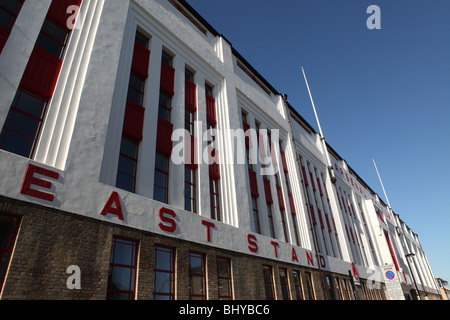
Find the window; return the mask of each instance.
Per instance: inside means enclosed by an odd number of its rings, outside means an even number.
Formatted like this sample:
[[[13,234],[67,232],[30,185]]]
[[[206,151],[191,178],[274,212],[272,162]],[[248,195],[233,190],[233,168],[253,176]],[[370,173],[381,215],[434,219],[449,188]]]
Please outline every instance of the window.
[[[221,221],[220,207],[219,186],[218,180],[216,180],[212,178],[210,178],[210,196],[211,214],[211,218],[217,220],[217,221]]]
[[[294,287],[296,294],[297,300],[303,300],[302,292],[301,287],[301,280],[300,272],[295,270],[293,272]]]
[[[184,193],[185,199],[185,210],[195,213],[197,212],[196,207],[197,198],[196,175],[196,169],[192,168],[188,166],[185,166],[185,195]]]
[[[219,300],[232,300],[232,287],[231,274],[230,259],[226,258],[218,257],[217,260],[218,287],[219,294]]]
[[[9,30],[11,30],[22,6],[24,1],[25,0],[2,0],[0,4],[0,26],[1,26]]]
[[[185,129],[189,134],[194,135],[194,127],[195,117],[195,113],[191,111],[186,109],[185,112]]]
[[[282,296],[283,300],[290,300],[290,296],[289,287],[287,270],[285,268],[281,268],[279,269],[280,275],[280,281]]]
[[[171,120],[171,103],[172,97],[167,94],[166,93],[161,91],[160,94],[159,101],[159,105],[158,116],[168,122],[172,121]]]
[[[154,267],[153,271],[154,275],[153,284],[153,300],[174,300],[175,284],[175,253],[174,249],[159,246],[155,246],[154,253]]]
[[[331,300],[335,300],[335,296],[334,292],[333,283],[331,281],[329,276],[325,276],[326,280],[327,288],[329,292],[329,296]]]
[[[345,279],[341,279],[341,288],[344,298],[344,300],[352,300],[349,297],[347,289],[347,287]]]
[[[172,66],[173,62],[173,60],[172,56],[168,53],[164,51],[162,53],[162,61],[167,64],[167,65]]]
[[[137,253],[138,245],[137,241],[125,239],[117,237],[113,237],[112,242],[109,271],[108,279],[107,296],[107,300],[133,300],[135,297],[135,284],[137,265]]]
[[[137,31],[136,34],[135,41],[141,45],[145,48],[149,48],[148,47],[149,40],[148,37],[141,33],[142,32]]]
[[[308,300],[315,300],[315,296],[314,294],[312,281],[312,277],[311,273],[307,272],[305,274],[306,281],[305,282],[306,286],[305,299]]]
[[[45,19],[44,23],[36,43],[37,46],[43,49],[51,54],[61,60],[62,59],[69,35],[69,30],[60,26],[49,19]]]
[[[263,274],[265,290],[266,298],[268,300],[273,300],[275,299],[274,292],[273,277],[272,272],[272,268],[273,267],[264,265],[263,268]]]
[[[0,138],[0,145],[1,149],[26,157],[32,157],[35,149],[38,137],[44,118],[45,111],[48,101],[21,88],[19,88],[14,99],[6,119]]]
[[[139,105],[143,106],[145,79],[144,79],[133,73],[131,73],[130,77],[128,93],[128,99],[134,102]]]
[[[336,289],[338,293],[338,297],[337,295],[338,300],[343,300],[344,298],[342,294],[342,292],[339,282],[338,278],[334,278],[334,281]]]
[[[131,192],[135,192],[136,178],[137,163],[138,155],[138,143],[134,141],[123,136],[121,143],[119,161],[117,177],[116,182],[117,187]]]
[[[154,187],[154,200],[156,200],[168,204],[169,172],[169,158],[166,156],[156,152],[155,172]]]
[[[21,218],[0,213],[0,292],[1,292],[4,282],[13,250],[15,243],[18,230]]]
[[[191,300],[205,300],[206,298],[205,268],[204,258],[204,254],[195,253],[191,252],[189,255],[189,292]]]
[[[270,236],[273,238],[275,238],[275,233],[273,219],[272,206],[271,204],[267,204],[268,214],[269,222]]]
[[[261,234],[260,222],[259,219],[258,202],[257,198],[253,197],[252,198],[252,206],[253,220],[255,232]]]

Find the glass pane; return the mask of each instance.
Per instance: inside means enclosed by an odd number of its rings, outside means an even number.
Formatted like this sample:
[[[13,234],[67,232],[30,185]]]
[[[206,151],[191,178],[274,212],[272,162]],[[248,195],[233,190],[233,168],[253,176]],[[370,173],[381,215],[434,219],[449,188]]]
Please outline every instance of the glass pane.
[[[219,296],[229,296],[230,294],[229,286],[229,282],[228,279],[219,279]]]
[[[126,155],[131,158],[136,159],[137,155],[137,146],[135,142],[125,138],[122,138],[121,143],[120,153]]]
[[[229,276],[228,272],[229,272],[228,264],[227,260],[223,260],[221,259],[219,260],[218,261],[218,276],[224,278],[228,278]]]
[[[61,43],[65,43],[66,38],[67,36],[67,32],[51,21],[47,20],[44,27],[42,31],[49,36]]]
[[[19,112],[17,112],[13,111],[12,116],[10,119],[9,126],[9,130],[12,130],[20,133],[28,137],[33,138],[35,137],[40,121],[34,119]]]
[[[143,97],[141,93],[141,92],[138,91],[131,87],[130,87],[128,91],[127,98],[132,101],[139,105],[142,105],[143,103],[142,99]]]
[[[190,273],[193,274],[202,274],[202,257],[199,255],[190,254]]]
[[[154,291],[160,293],[171,293],[172,283],[172,276],[170,273],[162,272],[155,272],[154,281]]]
[[[11,131],[6,132],[2,133],[2,149],[9,152],[26,157],[29,157],[31,151],[32,143],[31,139],[15,133]]]
[[[165,203],[166,202],[166,198],[165,196],[166,190],[156,185],[154,187],[154,200]]]
[[[155,268],[159,270],[164,270],[171,271],[172,269],[172,259],[171,250],[169,249],[157,248],[155,256],[156,264],[155,263]]]
[[[203,277],[197,276],[192,276],[191,279],[190,286],[190,290],[191,294],[198,295],[203,295]]]
[[[135,75],[133,74],[131,74],[130,77],[130,81],[129,85],[137,90],[142,92],[144,89],[144,81]]]
[[[159,154],[156,154],[156,163],[155,167],[160,170],[166,172],[168,171],[168,162],[167,158]]]
[[[131,192],[134,192],[134,178],[131,176],[118,172],[117,175],[116,183],[116,187],[121,188],[119,189],[127,190]]]
[[[116,240],[115,246],[114,249],[114,259],[113,263],[118,264],[129,265],[133,265],[134,267],[134,251],[130,241],[124,240]],[[124,243],[121,242],[126,242]]]
[[[134,270],[129,268],[119,267],[116,266],[112,268],[112,276],[110,273],[110,279],[109,290],[132,290],[134,283]]]
[[[185,197],[184,208],[187,211],[192,211],[192,200],[189,198]]]
[[[59,59],[62,51],[62,45],[53,39],[44,34],[41,33],[38,39],[37,44],[38,46],[46,51]]]
[[[172,300],[172,296],[168,295],[155,295],[154,298],[154,300]]]
[[[45,101],[42,100],[24,91],[18,91],[18,92],[13,102],[14,107],[38,118],[41,118],[45,105]]]
[[[127,175],[134,176],[135,174],[135,161],[123,156],[121,156],[120,155],[119,160],[118,170],[122,173],[129,174]]]

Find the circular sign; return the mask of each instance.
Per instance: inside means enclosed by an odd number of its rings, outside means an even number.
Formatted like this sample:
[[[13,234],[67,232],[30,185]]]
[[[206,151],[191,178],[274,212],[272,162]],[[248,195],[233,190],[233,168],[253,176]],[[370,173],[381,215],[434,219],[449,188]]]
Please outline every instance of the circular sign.
[[[394,279],[395,277],[395,275],[393,271],[387,271],[385,274],[386,278],[390,280]]]
[[[352,270],[352,272],[356,280],[360,279],[359,278],[359,275],[355,264],[352,262],[351,266]]]

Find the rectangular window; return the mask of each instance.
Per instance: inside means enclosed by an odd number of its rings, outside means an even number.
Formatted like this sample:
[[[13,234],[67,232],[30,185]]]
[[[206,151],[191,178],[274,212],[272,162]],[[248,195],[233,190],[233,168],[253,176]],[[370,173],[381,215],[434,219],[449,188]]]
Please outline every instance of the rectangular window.
[[[130,78],[128,92],[127,98],[132,101],[139,105],[143,106],[145,79],[144,79],[133,73],[131,73]]]
[[[191,300],[206,300],[206,285],[205,281],[206,277],[205,272],[205,259],[203,254],[196,253],[190,252],[189,255],[189,292]]]
[[[7,30],[11,30],[22,6],[24,1],[25,0],[2,0],[0,4],[0,26],[6,28]]]
[[[125,239],[117,237],[113,237],[112,242],[108,279],[107,296],[107,300],[134,300],[135,296],[135,285],[137,265],[137,257],[138,243],[137,241]]]
[[[347,287],[345,279],[341,279],[341,288],[344,298],[344,300],[352,300],[349,297],[347,289]]]
[[[196,208],[197,198],[196,169],[192,168],[188,166],[185,166],[185,210],[195,213],[197,212]]]
[[[154,200],[156,200],[168,204],[169,179],[169,157],[156,152],[155,172],[154,185]]]
[[[172,97],[167,94],[166,93],[161,91],[160,93],[159,102],[158,116],[162,119],[166,120],[168,122],[172,121],[171,120],[171,108],[172,110],[171,103]]]
[[[219,300],[232,300],[232,285],[231,272],[230,259],[227,258],[217,257],[217,264],[218,284]]]
[[[297,300],[303,300],[303,298],[301,286],[301,279],[300,272],[295,270],[293,272],[294,287],[296,294]]]
[[[185,112],[185,129],[190,135],[194,135],[194,131],[195,113],[186,109]]]
[[[15,243],[20,223],[20,218],[18,217],[0,213],[0,292],[1,292],[7,272],[10,261]]]
[[[263,268],[263,272],[265,291],[267,301],[268,300],[273,300],[275,299],[274,290],[272,268],[273,267],[264,265]]]
[[[313,288],[312,277],[311,273],[307,272],[305,273],[305,277],[306,281],[305,282],[306,286],[305,299],[308,300],[315,300],[315,297]]]
[[[255,232],[261,234],[261,230],[259,216],[258,206],[258,202],[257,198],[253,197],[252,198],[252,210],[254,226]]]
[[[326,278],[326,282],[327,288],[329,292],[329,296],[331,300],[335,300],[335,297],[333,285],[329,276],[324,277]]]
[[[210,207],[211,213],[211,219],[218,220],[216,221],[221,221],[220,205],[219,184],[218,180],[216,180],[212,178],[210,178],[210,203],[211,209]]]
[[[268,216],[269,223],[270,235],[273,238],[275,238],[275,233],[273,219],[272,206],[271,204],[267,204]]]
[[[26,157],[31,157],[34,151],[43,120],[48,100],[44,99],[21,88],[19,88],[14,99],[6,119],[0,138],[0,145],[1,149]]]
[[[154,252],[153,287],[153,300],[174,300],[175,284],[175,249],[169,248],[159,246],[155,246]]]
[[[286,269],[285,268],[281,268],[279,269],[280,277],[280,281],[282,296],[283,300],[290,300],[290,295],[288,279],[288,274]]]
[[[116,182],[116,187],[132,192],[135,192],[136,179],[136,175],[138,155],[138,143],[134,141],[123,136],[121,143],[119,161],[117,177]]]
[[[340,286],[338,278],[334,278],[334,283],[338,294],[337,296],[338,300],[342,300],[344,299],[342,295],[342,291]]]
[[[53,22],[52,20],[46,19],[43,24],[41,31],[37,40],[36,45],[40,48],[44,50],[61,60],[64,54],[65,49],[69,36],[69,30]]]

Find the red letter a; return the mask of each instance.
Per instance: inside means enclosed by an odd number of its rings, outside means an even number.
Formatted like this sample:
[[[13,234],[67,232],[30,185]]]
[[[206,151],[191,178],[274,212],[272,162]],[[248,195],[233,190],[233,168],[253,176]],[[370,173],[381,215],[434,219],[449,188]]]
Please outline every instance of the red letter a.
[[[101,215],[102,215],[106,216],[108,213],[112,214],[117,215],[120,220],[123,220],[122,207],[121,209],[120,199],[118,193],[114,191],[115,192],[112,192],[109,198],[102,211],[101,210]],[[115,203],[115,207],[113,207],[114,202]]]

